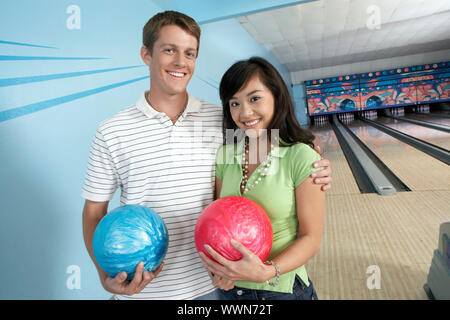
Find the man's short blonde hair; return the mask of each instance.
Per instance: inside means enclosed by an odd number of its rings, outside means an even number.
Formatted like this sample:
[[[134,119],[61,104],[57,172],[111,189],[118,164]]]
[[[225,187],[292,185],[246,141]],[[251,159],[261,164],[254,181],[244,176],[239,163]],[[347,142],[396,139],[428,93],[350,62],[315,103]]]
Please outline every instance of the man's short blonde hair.
[[[153,47],[159,36],[159,32],[162,27],[168,25],[175,25],[179,27],[195,37],[198,43],[197,48],[197,52],[199,48],[201,30],[199,26],[196,21],[192,18],[182,13],[175,11],[165,11],[157,14],[152,17],[146,24],[143,29],[143,44],[149,49],[151,54],[152,54]]]

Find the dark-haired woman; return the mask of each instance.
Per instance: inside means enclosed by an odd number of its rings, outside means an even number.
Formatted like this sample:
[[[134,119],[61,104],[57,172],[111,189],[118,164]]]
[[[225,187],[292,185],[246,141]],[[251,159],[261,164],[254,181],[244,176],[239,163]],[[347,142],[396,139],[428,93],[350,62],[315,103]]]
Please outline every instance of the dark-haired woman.
[[[220,83],[220,95],[224,110],[224,137],[226,141],[217,153],[216,170],[216,198],[228,196],[242,196],[253,200],[263,207],[271,220],[273,231],[273,246],[267,261],[263,261],[237,241],[231,240],[235,249],[242,253],[242,259],[235,261],[229,261],[208,246],[204,246],[216,261],[201,253],[202,263],[213,276],[214,283],[218,286],[221,298],[234,300],[271,299],[293,299],[308,300],[317,299],[317,295],[305,268],[306,262],[316,255],[319,250],[323,231],[325,204],[325,194],[309,175],[316,170],[311,165],[321,157],[314,149],[312,132],[302,129],[295,117],[293,104],[289,91],[277,70],[267,60],[257,57],[237,62],[227,70]]]

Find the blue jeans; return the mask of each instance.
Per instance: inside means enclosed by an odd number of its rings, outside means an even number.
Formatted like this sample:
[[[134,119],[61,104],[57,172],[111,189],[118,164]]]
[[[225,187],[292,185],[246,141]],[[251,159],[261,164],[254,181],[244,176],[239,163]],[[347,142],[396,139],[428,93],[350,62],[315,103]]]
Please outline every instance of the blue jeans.
[[[227,291],[220,289],[217,290],[219,294],[219,299],[222,300],[318,300],[317,294],[312,282],[309,278],[310,285],[308,287],[297,274],[293,286],[293,293],[287,293],[270,291],[262,290],[256,290],[244,288],[235,287],[232,289]]]
[[[222,299],[220,289],[215,289],[215,290],[209,293],[198,297],[193,300],[220,300]]]

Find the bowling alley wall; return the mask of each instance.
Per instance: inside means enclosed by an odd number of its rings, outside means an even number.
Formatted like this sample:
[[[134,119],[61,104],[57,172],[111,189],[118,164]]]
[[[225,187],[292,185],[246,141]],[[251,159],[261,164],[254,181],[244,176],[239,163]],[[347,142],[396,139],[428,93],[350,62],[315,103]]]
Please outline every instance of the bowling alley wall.
[[[402,67],[392,69],[338,76],[322,79],[309,80],[305,82],[308,111],[310,115],[335,113],[391,107],[399,107],[427,103],[444,102],[450,100],[450,61]]]
[[[202,1],[185,2],[138,0],[129,1],[89,0],[20,0],[0,2],[0,180],[1,213],[0,234],[0,299],[108,299],[111,295],[102,288],[95,268],[85,248],[82,232],[82,213],[84,202],[81,193],[91,143],[99,123],[134,103],[142,92],[149,88],[149,71],[140,58],[140,48],[142,44],[142,28],[149,18],[158,12],[171,9],[188,13],[201,23],[202,35],[195,73],[188,87],[189,93],[200,98],[220,105],[218,87],[222,75],[229,66],[237,60],[259,55],[271,61],[288,81],[289,74],[267,49],[255,41],[232,16],[237,10],[256,10],[265,5],[273,5],[276,1],[247,2],[247,6],[240,1],[228,1],[225,13],[232,17],[223,19],[224,9],[219,2],[205,11]],[[108,207],[112,209],[119,205],[119,191]]]

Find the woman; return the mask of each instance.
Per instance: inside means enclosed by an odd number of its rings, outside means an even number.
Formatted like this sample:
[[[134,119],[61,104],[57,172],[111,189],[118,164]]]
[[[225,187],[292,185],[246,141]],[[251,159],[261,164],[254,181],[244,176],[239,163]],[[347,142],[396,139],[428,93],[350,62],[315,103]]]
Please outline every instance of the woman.
[[[321,157],[313,149],[313,135],[308,131],[301,128],[296,119],[292,100],[289,91],[277,70],[267,60],[257,57],[235,63],[227,71],[220,82],[220,95],[224,110],[224,136],[226,140],[224,146],[218,151],[216,165],[216,198],[228,196],[243,196],[256,202],[264,208],[271,221],[274,234],[269,260],[264,262],[238,242],[232,239],[232,245],[244,255],[240,261],[230,261],[221,256],[209,246],[204,246],[215,261],[200,253],[204,267],[208,269],[213,278],[213,283],[219,287],[222,299],[317,299],[316,292],[304,266],[319,250],[323,229],[325,205],[325,192],[321,191],[320,185],[314,184],[310,175],[315,170],[311,165]],[[244,137],[238,141],[230,141],[230,137],[235,137],[234,131],[244,133]]]

